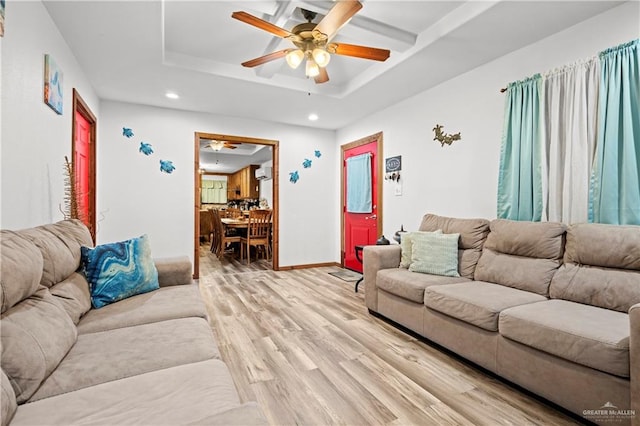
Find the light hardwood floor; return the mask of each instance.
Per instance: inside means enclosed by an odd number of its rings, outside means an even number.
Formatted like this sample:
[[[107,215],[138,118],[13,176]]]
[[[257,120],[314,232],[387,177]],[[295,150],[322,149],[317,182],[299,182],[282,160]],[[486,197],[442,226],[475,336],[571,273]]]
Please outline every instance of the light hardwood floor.
[[[224,258],[221,262],[203,246],[200,253],[200,287],[208,308],[211,325],[217,337],[222,358],[230,368],[242,401],[258,401],[272,425],[327,425],[331,424],[362,425],[554,425],[580,424],[573,418],[569,417],[521,391],[429,344],[404,333],[386,322],[369,314],[364,303],[363,286],[358,294],[354,293],[353,284],[327,274],[339,268],[330,267],[274,272],[264,259],[247,266]]]

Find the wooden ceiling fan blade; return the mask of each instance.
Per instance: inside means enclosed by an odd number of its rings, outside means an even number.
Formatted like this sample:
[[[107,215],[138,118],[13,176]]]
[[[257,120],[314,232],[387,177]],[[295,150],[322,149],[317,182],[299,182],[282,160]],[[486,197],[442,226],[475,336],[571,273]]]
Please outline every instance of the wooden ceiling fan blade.
[[[327,46],[327,51],[339,55],[348,56],[380,61],[384,61],[390,57],[390,50],[343,43],[333,43]]]
[[[224,148],[232,149],[236,149],[237,147],[233,145],[226,143],[225,142]]]
[[[256,27],[263,30],[275,35],[279,37],[285,38],[293,36],[291,32],[262,19],[256,17],[248,13],[241,11],[237,11],[232,13],[232,17],[243,22]]]
[[[284,49],[284,50],[273,52],[263,56],[241,63],[244,67],[248,67],[250,68],[261,65],[268,62],[284,57],[291,49]]]
[[[329,77],[326,68],[322,68],[319,68],[320,72],[319,75],[314,78],[316,84],[321,84],[329,81]]]
[[[325,35],[327,39],[331,39],[334,34],[352,17],[362,8],[362,4],[356,0],[342,0],[337,3],[317,25],[314,30],[314,34],[320,33]]]

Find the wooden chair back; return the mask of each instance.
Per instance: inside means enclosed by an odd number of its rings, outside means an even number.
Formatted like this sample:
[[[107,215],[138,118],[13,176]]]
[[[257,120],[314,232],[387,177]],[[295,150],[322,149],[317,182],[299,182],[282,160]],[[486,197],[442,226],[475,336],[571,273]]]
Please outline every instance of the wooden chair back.
[[[248,226],[247,231],[247,238],[252,239],[257,239],[268,238],[271,228],[271,224],[272,210],[251,210],[249,214]]]
[[[222,213],[218,210],[212,210],[212,214],[214,227],[214,231],[212,239],[211,251],[214,252],[219,259],[224,255],[228,244],[235,243],[239,243],[241,239],[239,235],[226,235],[225,227],[221,219]]]
[[[211,218],[213,227],[211,246],[210,250],[217,255],[218,257],[222,249],[222,238],[224,230],[221,220],[219,210],[213,209],[211,212]]]
[[[272,210],[251,210],[249,214],[248,224],[246,237],[243,237],[241,241],[241,258],[246,251],[247,261],[249,265],[251,256],[250,249],[251,246],[262,246],[268,259],[271,255],[270,241]]]
[[[226,218],[232,218],[237,219],[235,218],[240,218],[244,215],[243,214],[241,210],[237,208],[227,208],[224,212]]]
[[[211,210],[200,210],[200,227],[199,232],[201,240],[203,237],[209,240],[211,236],[213,229],[213,218],[211,214]]]

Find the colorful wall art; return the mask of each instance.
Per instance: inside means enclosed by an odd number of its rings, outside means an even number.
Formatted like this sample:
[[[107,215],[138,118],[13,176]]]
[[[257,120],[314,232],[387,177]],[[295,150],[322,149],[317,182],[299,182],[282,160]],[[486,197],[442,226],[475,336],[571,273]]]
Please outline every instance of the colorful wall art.
[[[5,12],[5,0],[0,0],[0,37],[4,37],[4,30]]]
[[[63,74],[54,59],[49,54],[45,54],[44,65],[44,102],[54,110],[57,114],[61,115],[63,112]]]

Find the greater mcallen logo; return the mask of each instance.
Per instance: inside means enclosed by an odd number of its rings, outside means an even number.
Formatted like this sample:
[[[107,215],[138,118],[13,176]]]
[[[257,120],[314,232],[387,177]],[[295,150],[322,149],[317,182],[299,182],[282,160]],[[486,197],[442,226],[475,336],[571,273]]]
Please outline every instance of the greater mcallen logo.
[[[592,410],[583,410],[583,416],[588,419],[593,420],[607,420],[611,421],[635,418],[636,415],[635,410],[630,410],[620,409],[616,406],[610,402],[606,402],[603,406],[598,409]]]

